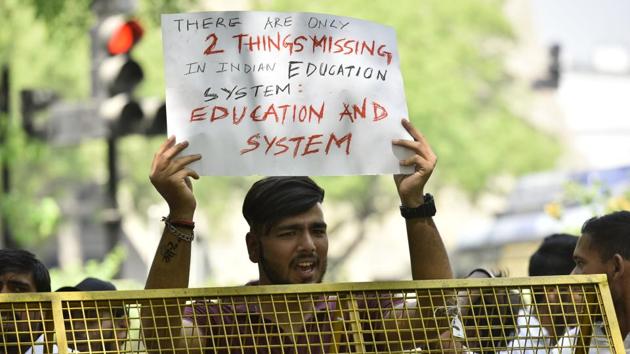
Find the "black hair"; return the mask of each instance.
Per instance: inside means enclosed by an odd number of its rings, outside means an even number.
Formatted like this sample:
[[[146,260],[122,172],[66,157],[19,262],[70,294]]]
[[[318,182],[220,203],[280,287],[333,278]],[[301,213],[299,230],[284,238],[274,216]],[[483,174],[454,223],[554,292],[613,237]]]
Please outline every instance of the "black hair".
[[[528,270],[529,276],[539,276],[562,275],[570,274],[574,267],[573,254],[578,240],[578,236],[562,233],[550,235],[544,238],[540,246],[530,257]]]
[[[630,211],[618,211],[598,217],[594,217],[586,221],[583,225],[581,231],[583,235],[588,233],[592,240],[591,245],[596,248],[599,253],[602,260],[607,260],[611,258],[616,254],[620,254],[625,260],[630,260]]]
[[[310,177],[268,177],[255,182],[248,192],[244,200],[242,211],[244,216],[252,230],[266,234],[273,225],[285,218],[305,212],[317,204],[323,202],[324,196],[324,190],[317,185]]]
[[[36,258],[34,254],[25,250],[15,249],[0,249],[0,274],[4,274],[9,272],[22,273],[31,273],[34,280],[37,292],[51,292],[51,284],[49,272],[45,265]]]

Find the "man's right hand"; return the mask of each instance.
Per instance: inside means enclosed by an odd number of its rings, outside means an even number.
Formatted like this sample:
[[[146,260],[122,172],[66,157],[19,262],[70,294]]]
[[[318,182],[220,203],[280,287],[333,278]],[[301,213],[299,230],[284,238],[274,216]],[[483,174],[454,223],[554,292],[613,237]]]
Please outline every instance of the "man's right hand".
[[[178,157],[179,153],[188,146],[188,142],[184,141],[176,144],[174,136],[171,136],[163,143],[155,154],[151,168],[150,180],[156,189],[162,196],[169,206],[170,210],[169,218],[175,219],[192,220],[196,206],[196,201],[192,189],[192,185],[189,178],[199,179],[199,175],[194,171],[187,167],[190,163],[201,159],[201,155],[199,154]]]

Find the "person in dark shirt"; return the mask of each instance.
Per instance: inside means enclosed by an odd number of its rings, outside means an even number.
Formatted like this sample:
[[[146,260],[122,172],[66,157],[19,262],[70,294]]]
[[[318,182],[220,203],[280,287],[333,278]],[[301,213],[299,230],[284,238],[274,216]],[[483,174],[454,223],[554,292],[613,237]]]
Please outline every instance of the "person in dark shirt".
[[[228,353],[271,352],[325,353],[333,351],[333,344],[350,338],[334,338],[335,331],[321,331],[335,326],[335,320],[328,317],[338,304],[337,299],[323,298],[306,304],[299,301],[292,302],[283,309],[272,308],[270,301],[248,306],[205,302],[186,309],[182,323],[185,331],[175,339],[170,341],[170,333],[159,324],[161,316],[154,312],[145,318],[143,330],[148,349],[171,350],[184,349],[190,352]],[[321,283],[326,272],[328,243],[327,227],[322,208],[325,192],[309,177],[269,177],[256,182],[248,192],[243,205],[243,214],[250,227],[246,240],[249,259],[258,265],[259,278],[254,284],[260,285]],[[158,149],[153,161],[150,180],[169,205],[170,212],[165,221],[166,225],[146,282],[146,289],[183,288],[188,287],[188,281],[194,212],[197,204],[189,178],[199,179],[196,172],[186,166],[201,159],[201,155],[180,155],[187,146],[187,142],[176,143],[172,136]],[[408,175],[395,175],[394,179],[401,202],[401,213],[405,217],[413,279],[445,279],[453,276],[444,244],[432,219],[435,212],[432,196],[424,193],[425,186],[435,167],[437,159],[426,139],[406,120],[401,121],[413,140],[394,140],[393,144],[408,149],[413,153],[411,157],[400,161],[401,166],[414,166],[415,172]],[[382,298],[367,295],[357,302],[364,311],[364,321],[372,316],[370,309],[377,309],[388,319],[372,330],[376,338],[373,343],[387,347],[387,351],[396,351],[437,345],[442,348],[446,345],[439,338],[449,324],[426,320],[434,315],[430,298],[421,298],[420,303],[400,302],[393,295]],[[282,336],[270,336],[275,332],[302,333],[289,343],[280,343]],[[304,328],[294,328],[292,315],[307,323]],[[412,343],[409,347],[397,348],[395,343]],[[442,328],[426,328],[428,322]],[[352,350],[342,345],[334,350]]]

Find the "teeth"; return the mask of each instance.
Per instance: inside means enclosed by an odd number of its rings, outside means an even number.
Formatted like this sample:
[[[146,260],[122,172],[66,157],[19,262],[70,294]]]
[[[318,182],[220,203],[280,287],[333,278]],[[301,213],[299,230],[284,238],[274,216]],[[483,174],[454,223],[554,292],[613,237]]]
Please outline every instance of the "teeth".
[[[297,266],[304,267],[310,267],[314,264],[311,262],[302,262],[297,264],[299,265]]]

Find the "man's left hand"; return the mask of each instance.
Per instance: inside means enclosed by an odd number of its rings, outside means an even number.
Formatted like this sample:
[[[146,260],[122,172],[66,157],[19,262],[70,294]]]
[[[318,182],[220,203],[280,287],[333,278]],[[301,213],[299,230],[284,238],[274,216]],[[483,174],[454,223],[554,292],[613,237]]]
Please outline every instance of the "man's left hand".
[[[437,163],[437,157],[431,148],[427,140],[412,124],[408,119],[402,119],[402,124],[414,140],[397,139],[392,141],[393,145],[405,147],[415,153],[410,158],[399,161],[401,166],[414,166],[415,172],[407,175],[399,174],[394,176],[394,178],[401,201],[404,206],[411,207],[416,207],[423,204],[424,188],[432,173]]]

